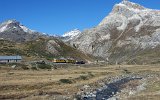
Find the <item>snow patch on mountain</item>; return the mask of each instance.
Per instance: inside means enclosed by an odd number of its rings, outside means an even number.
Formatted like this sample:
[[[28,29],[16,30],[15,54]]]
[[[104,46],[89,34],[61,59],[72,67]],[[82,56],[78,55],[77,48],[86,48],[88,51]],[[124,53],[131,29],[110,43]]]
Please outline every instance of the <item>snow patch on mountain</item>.
[[[69,37],[67,36],[72,37],[73,37],[81,33],[81,31],[77,29],[75,29],[69,32],[67,32],[62,36],[65,37]]]
[[[7,25],[4,26],[0,28],[0,32],[3,32],[7,30]]]
[[[63,35],[61,36],[65,38],[65,41],[67,41],[71,40],[76,37],[80,35],[81,33],[82,32],[78,29],[75,29],[69,32],[67,32]]]
[[[23,31],[28,33],[32,33],[36,32],[36,31],[28,29],[28,28],[23,25],[19,25],[23,30]]]
[[[110,39],[110,34],[106,34],[108,35],[102,36],[101,37],[99,40],[99,41],[108,40]]]
[[[18,21],[14,20],[8,20],[4,22],[1,24],[1,26],[6,25],[13,23],[16,23]]]

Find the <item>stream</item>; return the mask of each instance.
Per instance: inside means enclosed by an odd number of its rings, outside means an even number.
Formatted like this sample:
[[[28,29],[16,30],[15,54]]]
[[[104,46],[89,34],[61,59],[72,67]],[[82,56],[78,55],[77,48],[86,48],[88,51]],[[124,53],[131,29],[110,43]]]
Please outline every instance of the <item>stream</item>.
[[[122,85],[130,81],[135,80],[139,80],[143,78],[131,78],[127,77],[129,78],[124,78],[115,82],[111,83],[106,85],[106,88],[100,91],[97,91],[96,96],[96,100],[105,100],[110,98],[114,95],[121,90],[121,85]]]
[[[139,77],[124,77],[126,78],[119,79],[115,79],[101,88],[102,89],[99,89],[91,93],[86,93],[86,95],[83,95],[81,100],[108,100],[108,99],[113,97],[113,96],[117,94],[117,92],[120,92],[122,88],[121,85],[122,85],[131,81],[136,80],[140,80],[143,78]],[[115,100],[117,100],[116,98]]]

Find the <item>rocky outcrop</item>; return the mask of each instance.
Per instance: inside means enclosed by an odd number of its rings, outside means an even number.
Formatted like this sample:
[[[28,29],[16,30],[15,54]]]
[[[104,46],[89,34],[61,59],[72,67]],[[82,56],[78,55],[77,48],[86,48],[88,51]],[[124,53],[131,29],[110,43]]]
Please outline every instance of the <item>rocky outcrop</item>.
[[[61,49],[61,46],[56,42],[58,41],[51,39],[53,40],[50,40],[48,41],[46,46],[46,50],[52,54],[57,55],[60,53],[57,49]]]

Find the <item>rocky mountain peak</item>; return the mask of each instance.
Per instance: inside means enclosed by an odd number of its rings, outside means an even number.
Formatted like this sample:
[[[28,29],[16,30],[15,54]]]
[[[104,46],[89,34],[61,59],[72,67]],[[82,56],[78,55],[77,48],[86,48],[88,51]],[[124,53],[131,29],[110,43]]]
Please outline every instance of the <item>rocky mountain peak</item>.
[[[119,2],[119,5],[127,6],[127,7],[135,9],[144,10],[146,8],[136,3],[131,2],[127,0],[123,0],[120,4]]]
[[[21,24],[19,22],[13,19],[14,20],[8,20],[2,23],[2,25],[16,24],[14,23],[19,24]]]
[[[109,14],[121,14],[127,17],[130,17],[132,15],[138,13],[142,11],[145,11],[150,10],[140,5],[139,4],[124,0],[125,1],[120,2],[119,4],[115,4],[115,6],[113,8],[112,12]],[[129,16],[128,15],[129,13]]]
[[[15,20],[9,20],[7,21],[6,21],[1,24],[0,25],[0,32],[3,32],[11,28],[14,28],[18,27],[20,23]],[[14,26],[15,27],[13,27],[13,26]]]
[[[160,11],[146,8],[136,3],[131,2],[127,0],[123,0],[123,1],[119,3],[114,5],[112,12],[101,21],[99,25],[102,26],[100,25],[105,25],[110,23],[114,24],[112,23],[116,24],[116,27],[121,27],[118,29],[123,30],[127,27],[127,24],[131,21],[137,22],[135,23],[137,24],[141,24],[141,25],[144,23],[139,23],[140,22],[144,21],[143,20],[157,16],[159,16],[160,15]],[[138,29],[137,30],[138,32]]]
[[[1,24],[0,25],[0,32],[4,32],[10,30],[19,30],[23,31],[27,33],[31,33],[30,34],[36,31],[31,30],[23,25],[19,22],[15,20],[8,20],[6,21]]]
[[[40,36],[44,36],[44,34],[34,31],[26,27],[19,22],[15,20],[8,20],[0,24],[0,38],[1,38],[11,41],[18,42],[22,42],[34,40],[38,38]]]

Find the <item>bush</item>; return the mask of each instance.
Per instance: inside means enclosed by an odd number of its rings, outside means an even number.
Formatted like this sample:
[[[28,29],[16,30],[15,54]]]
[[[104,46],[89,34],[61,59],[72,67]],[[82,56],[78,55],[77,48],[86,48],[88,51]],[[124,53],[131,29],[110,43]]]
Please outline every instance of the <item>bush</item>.
[[[93,76],[95,75],[90,72],[88,72],[88,76],[91,77],[95,77]]]
[[[11,67],[14,69],[19,69],[28,70],[29,69],[26,64],[20,63],[8,63],[7,65]],[[12,67],[12,66],[13,66],[14,67]]]
[[[43,64],[37,64],[37,67],[41,69],[51,69],[53,67],[51,65]]]
[[[4,63],[0,63],[0,66],[2,66],[6,65],[5,61]]]
[[[94,77],[94,75],[90,72],[89,71],[87,75],[81,75],[77,78],[75,79],[78,80],[89,80],[89,79]]]
[[[126,69],[123,69],[123,72],[126,74],[130,74],[131,72]]]
[[[37,67],[33,66],[30,68],[33,70],[38,70]]]
[[[88,80],[88,77],[86,76],[81,75],[79,78],[83,80]]]
[[[26,70],[30,69],[26,66],[22,66],[21,68],[25,70]]]
[[[72,81],[69,79],[60,79],[59,81],[62,83],[68,84],[72,84]]]

